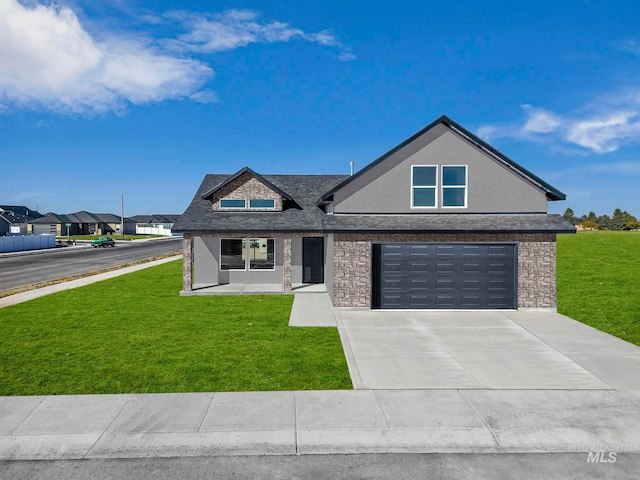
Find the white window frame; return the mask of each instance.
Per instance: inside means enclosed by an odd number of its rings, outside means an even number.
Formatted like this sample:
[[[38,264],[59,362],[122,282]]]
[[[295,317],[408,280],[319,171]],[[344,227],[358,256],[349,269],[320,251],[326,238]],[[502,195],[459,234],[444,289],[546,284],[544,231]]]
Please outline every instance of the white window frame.
[[[274,237],[221,237],[219,240],[219,253],[220,257],[218,263],[219,271],[224,272],[234,271],[238,272],[243,271],[258,272],[262,271],[267,272],[272,272],[276,270],[277,260],[277,239]],[[273,268],[267,269],[255,269],[250,267],[251,263],[250,252],[251,254],[250,239],[264,238],[266,240],[273,240],[273,245],[274,249],[273,256]],[[222,269],[222,240],[240,240],[245,242],[244,252],[245,256],[245,261],[244,268]]]
[[[219,204],[220,209],[227,210],[245,210],[247,207],[247,201],[248,200],[244,199],[222,198],[224,199],[220,199]],[[244,202],[244,206],[240,207],[224,207],[222,204],[223,200],[224,202],[225,200],[242,201]]]
[[[411,165],[410,192],[410,209],[438,209],[439,189],[439,170],[438,165]],[[413,182],[414,172],[415,167],[430,167],[435,168],[436,173],[435,178],[436,186],[414,186]],[[422,189],[430,188],[428,189],[434,189],[434,206],[426,206],[414,205],[414,189]]]
[[[453,209],[464,209],[468,208],[468,165],[458,164],[460,165],[441,165],[441,193],[440,195],[442,208]],[[464,186],[457,185],[444,186],[444,171],[445,167],[465,167],[465,182]],[[448,188],[464,188],[464,205],[460,206],[444,206],[444,191]]]
[[[269,199],[251,198],[253,199],[249,199],[248,205],[248,209],[253,210],[272,210],[276,209],[276,200],[274,199]],[[267,200],[272,202],[274,206],[268,207],[253,207],[251,206],[251,202],[256,201],[267,201]]]

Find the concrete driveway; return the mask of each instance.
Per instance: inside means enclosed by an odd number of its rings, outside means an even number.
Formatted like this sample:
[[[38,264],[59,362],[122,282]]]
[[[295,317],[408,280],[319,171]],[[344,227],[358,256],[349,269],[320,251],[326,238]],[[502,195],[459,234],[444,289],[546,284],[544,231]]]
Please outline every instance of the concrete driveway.
[[[572,390],[593,389],[640,390],[640,348],[557,313],[532,311],[478,312],[377,311],[336,310],[335,314],[355,389],[549,389]]]

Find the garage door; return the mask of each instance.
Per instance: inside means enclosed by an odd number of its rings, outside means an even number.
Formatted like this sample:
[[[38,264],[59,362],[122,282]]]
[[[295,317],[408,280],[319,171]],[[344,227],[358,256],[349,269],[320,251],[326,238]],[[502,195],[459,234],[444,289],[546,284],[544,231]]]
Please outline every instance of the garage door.
[[[51,225],[44,224],[34,224],[33,227],[33,233],[34,235],[45,234],[56,234],[56,226],[55,224]]]
[[[373,244],[373,308],[390,309],[513,309],[516,304],[516,244],[504,244],[410,243]]]

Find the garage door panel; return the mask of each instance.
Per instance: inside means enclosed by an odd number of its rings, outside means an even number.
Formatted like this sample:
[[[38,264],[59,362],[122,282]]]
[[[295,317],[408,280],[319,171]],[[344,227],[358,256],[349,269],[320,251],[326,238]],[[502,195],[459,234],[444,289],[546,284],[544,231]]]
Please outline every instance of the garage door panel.
[[[374,308],[435,308],[450,309],[515,308],[515,244],[424,244],[385,244],[378,246],[374,253],[375,272],[374,278]]]

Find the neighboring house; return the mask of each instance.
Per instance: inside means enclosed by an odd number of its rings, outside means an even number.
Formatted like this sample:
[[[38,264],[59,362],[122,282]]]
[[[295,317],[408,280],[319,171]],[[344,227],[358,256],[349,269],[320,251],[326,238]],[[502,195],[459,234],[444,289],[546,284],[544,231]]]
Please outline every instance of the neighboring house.
[[[444,115],[352,176],[318,175],[261,175],[246,167],[232,175],[207,175],[174,231],[184,232],[183,294],[200,287],[232,283],[257,283],[281,285],[286,292],[301,284],[324,283],[335,307],[359,307],[397,309],[499,309],[556,308],[556,233],[574,233],[576,229],[559,215],[547,214],[547,201],[565,200],[565,195],[477,137]]]
[[[29,233],[38,234],[53,234],[57,236],[76,235],[94,235],[117,234],[121,234],[121,217],[108,213],[92,213],[84,211],[80,211],[72,214],[61,215],[53,213],[47,213],[42,217],[29,222]],[[124,233],[135,233],[135,222],[125,217],[124,222]]]
[[[15,235],[26,234],[28,230],[27,225],[30,220],[36,219],[42,216],[39,212],[32,210],[25,206],[0,205],[0,236],[5,235]]]
[[[154,214],[152,215],[136,215],[128,218],[136,222],[136,234],[157,235],[162,235],[171,236],[175,234],[172,231],[173,226],[181,216],[176,214]]]

